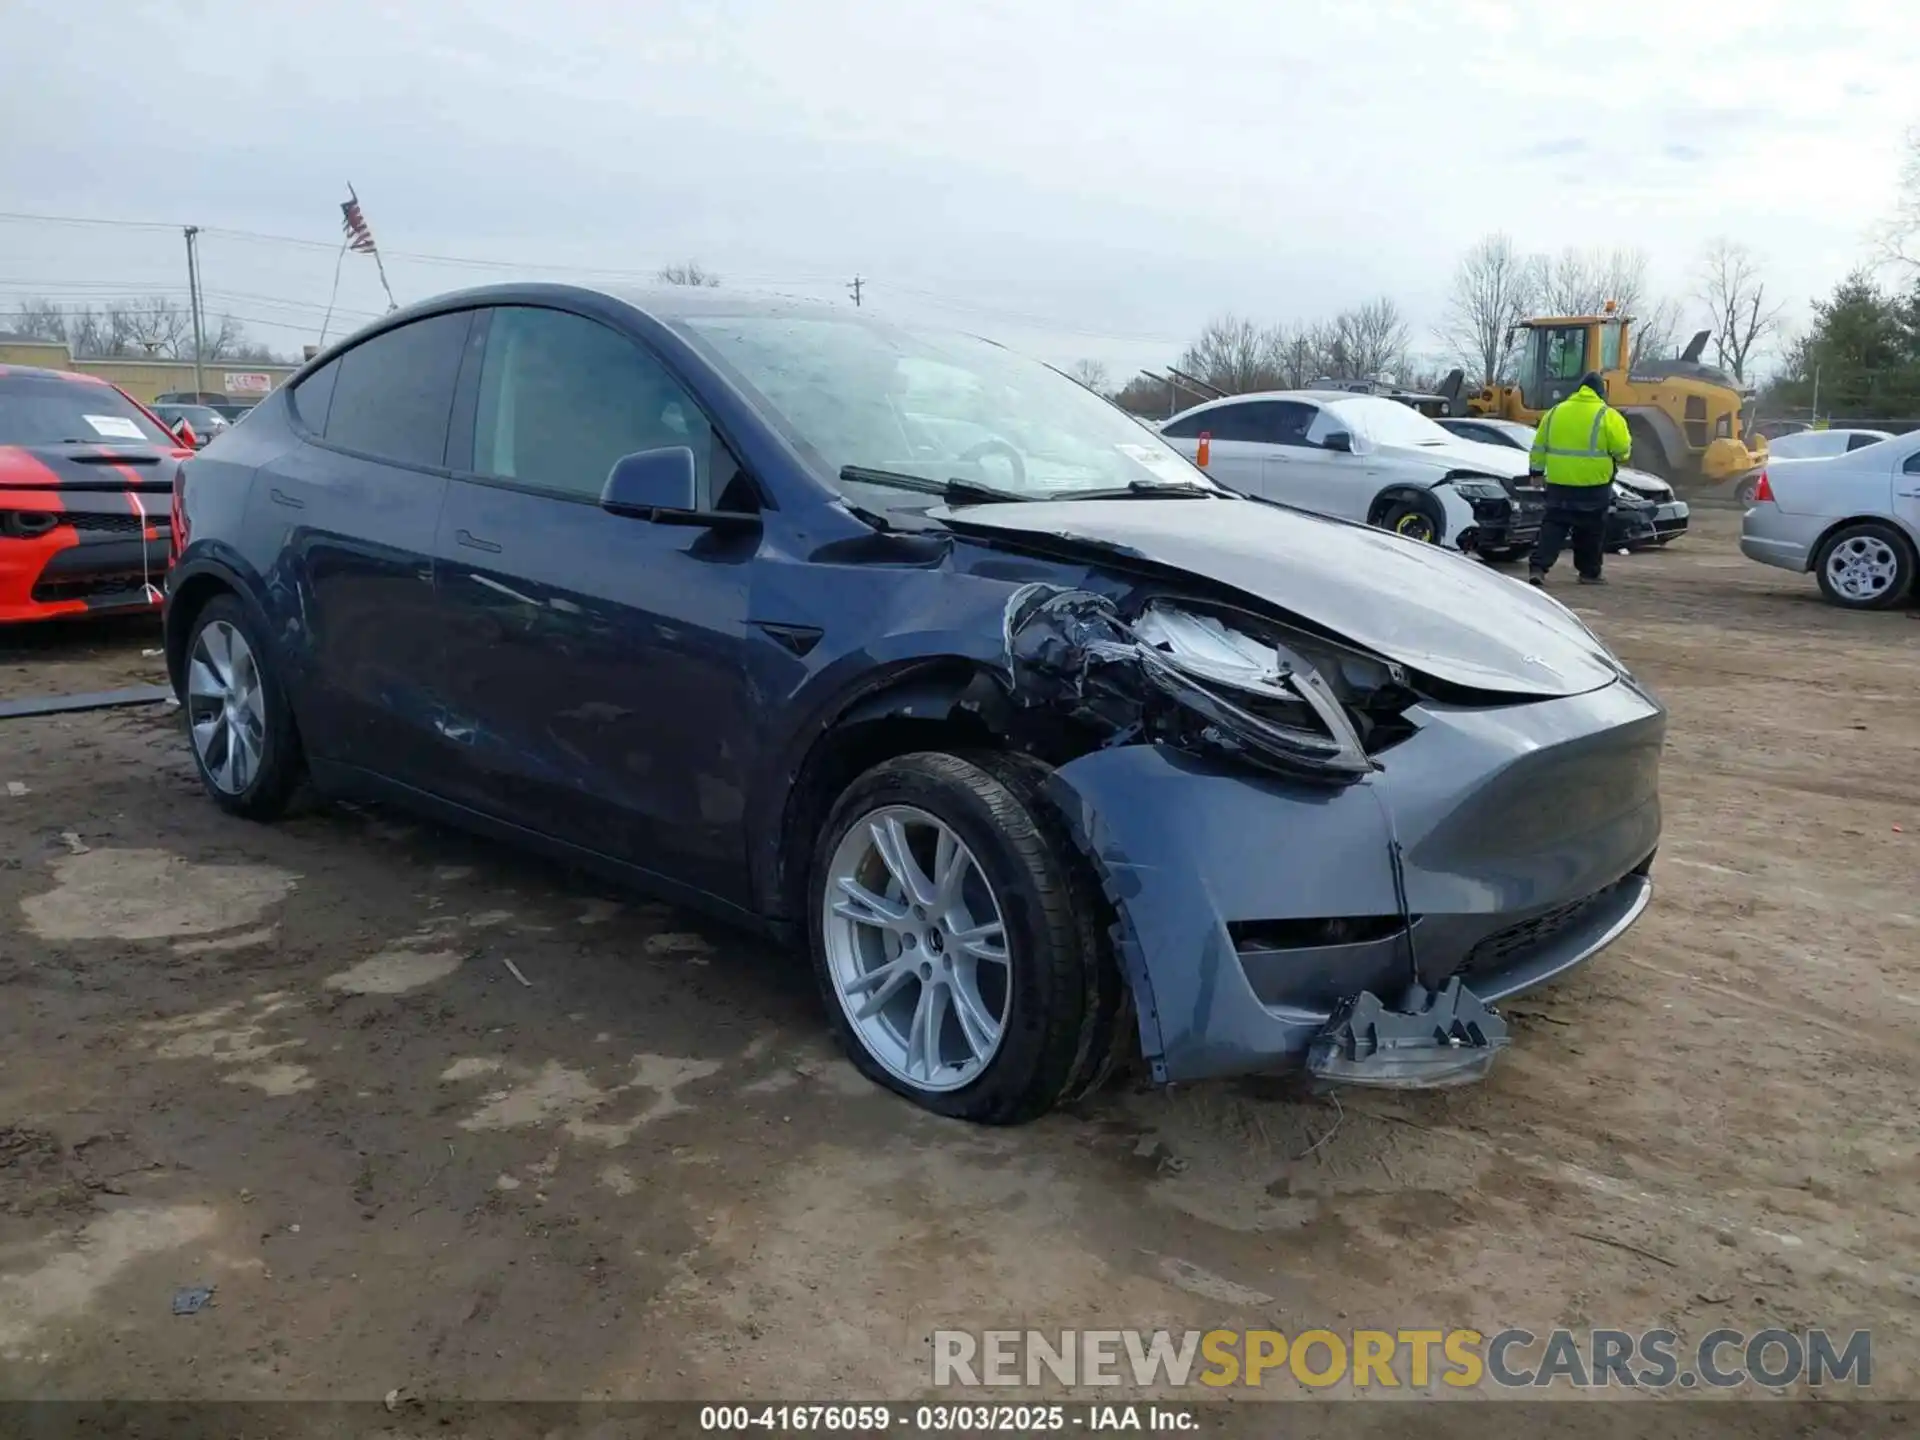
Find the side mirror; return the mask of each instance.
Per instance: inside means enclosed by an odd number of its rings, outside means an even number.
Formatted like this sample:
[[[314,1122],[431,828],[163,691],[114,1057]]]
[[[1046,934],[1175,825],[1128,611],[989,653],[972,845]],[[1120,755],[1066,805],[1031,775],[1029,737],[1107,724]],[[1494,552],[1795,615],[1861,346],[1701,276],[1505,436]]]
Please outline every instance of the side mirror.
[[[697,508],[697,478],[694,452],[686,446],[672,446],[628,454],[615,461],[603,487],[600,504],[608,513],[646,519],[661,518],[659,512],[692,513]]]
[[[1324,449],[1350,454],[1353,450],[1353,441],[1350,433],[1343,430],[1335,430],[1329,432],[1321,442]]]

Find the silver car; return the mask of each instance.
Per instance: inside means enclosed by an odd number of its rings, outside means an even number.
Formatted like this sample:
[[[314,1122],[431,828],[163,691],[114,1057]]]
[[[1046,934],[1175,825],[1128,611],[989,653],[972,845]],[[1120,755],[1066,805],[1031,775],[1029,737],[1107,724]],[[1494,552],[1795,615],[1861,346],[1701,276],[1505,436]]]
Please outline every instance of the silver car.
[[[1743,516],[1741,550],[1750,559],[1799,573],[1813,572],[1826,599],[1850,609],[1884,609],[1899,604],[1912,592],[1920,546],[1920,432],[1895,437],[1827,458],[1772,460],[1756,481],[1753,503]]]

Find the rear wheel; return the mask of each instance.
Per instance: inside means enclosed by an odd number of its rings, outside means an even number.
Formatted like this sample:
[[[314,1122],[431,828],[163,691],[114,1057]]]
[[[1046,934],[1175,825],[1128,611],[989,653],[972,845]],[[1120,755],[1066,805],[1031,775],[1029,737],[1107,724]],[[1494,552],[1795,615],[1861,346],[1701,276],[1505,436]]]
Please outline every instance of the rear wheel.
[[[1734,496],[1737,502],[1744,506],[1750,507],[1755,503],[1755,499],[1759,477],[1757,475],[1744,478],[1735,485]]]
[[[1846,608],[1866,610],[1891,608],[1906,598],[1914,582],[1915,552],[1901,532],[1883,521],[1861,521],[1843,526],[1828,537],[1819,550],[1814,566],[1821,590],[1828,600]]]
[[[197,770],[208,793],[226,811],[249,818],[268,820],[282,813],[304,774],[304,762],[284,692],[271,668],[268,651],[244,605],[233,595],[221,595],[208,602],[195,618],[187,647],[182,711]]]
[[[1094,1084],[1111,1063],[1121,1002],[1117,970],[1092,917],[1100,908],[1083,865],[1022,769],[1002,756],[963,757],[929,751],[888,761],[856,779],[838,801],[816,847],[809,919],[813,959],[831,1023],[850,1060],[865,1076],[939,1114],[986,1123],[1023,1123]]]

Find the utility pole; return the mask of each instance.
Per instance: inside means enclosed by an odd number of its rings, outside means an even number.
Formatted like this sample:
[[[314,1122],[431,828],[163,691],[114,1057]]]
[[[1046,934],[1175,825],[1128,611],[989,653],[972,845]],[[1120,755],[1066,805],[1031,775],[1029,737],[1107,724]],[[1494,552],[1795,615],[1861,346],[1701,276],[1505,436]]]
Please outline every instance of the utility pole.
[[[199,401],[204,390],[203,365],[203,336],[199,274],[197,259],[196,238],[199,230],[198,226],[185,226],[184,230],[189,270],[190,301],[194,338],[195,400]]]
[[[848,291],[858,309],[861,305],[861,297],[864,280],[860,275],[856,274],[847,287]]]

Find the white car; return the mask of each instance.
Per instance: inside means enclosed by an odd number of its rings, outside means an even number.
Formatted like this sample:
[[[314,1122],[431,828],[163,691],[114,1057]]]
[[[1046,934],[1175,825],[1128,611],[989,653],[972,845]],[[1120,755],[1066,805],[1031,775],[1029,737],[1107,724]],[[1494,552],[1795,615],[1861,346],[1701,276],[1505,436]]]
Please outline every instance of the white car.
[[[1897,605],[1913,592],[1920,547],[1920,431],[1824,458],[1772,459],[1755,481],[1755,494],[1742,522],[1741,550],[1748,558],[1799,573],[1813,572],[1827,600],[1849,609],[1884,609]]]
[[[1609,520],[1608,542],[1609,548],[1639,548],[1664,545],[1685,534],[1690,525],[1690,506],[1677,498],[1672,486],[1660,477],[1638,468],[1622,467],[1617,470],[1613,489],[1615,509]],[[1537,427],[1500,418],[1473,416],[1441,418],[1435,422],[1459,438],[1495,444],[1530,452]]]
[[[1792,459],[1825,458],[1845,454],[1893,438],[1893,433],[1880,430],[1859,428],[1832,428],[1824,430],[1809,430],[1781,436],[1769,442],[1769,459]]]
[[[1205,436],[1207,474],[1232,490],[1314,512],[1373,524],[1413,538],[1496,559],[1512,558],[1530,548],[1538,532],[1544,503],[1544,488],[1528,478],[1527,456],[1511,449],[1459,439],[1407,406],[1387,398],[1335,391],[1288,391],[1234,395],[1190,409],[1160,424],[1160,434],[1174,447],[1196,462]]]

